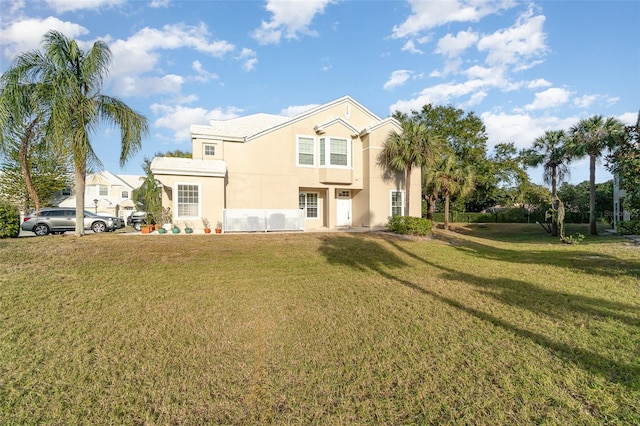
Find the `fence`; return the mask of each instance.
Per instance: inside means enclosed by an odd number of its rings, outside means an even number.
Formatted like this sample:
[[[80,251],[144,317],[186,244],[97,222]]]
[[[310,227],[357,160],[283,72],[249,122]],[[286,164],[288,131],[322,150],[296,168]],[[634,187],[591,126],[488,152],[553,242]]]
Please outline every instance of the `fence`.
[[[281,231],[304,231],[305,219],[305,214],[304,210],[298,209],[223,209],[223,232],[258,232]]]

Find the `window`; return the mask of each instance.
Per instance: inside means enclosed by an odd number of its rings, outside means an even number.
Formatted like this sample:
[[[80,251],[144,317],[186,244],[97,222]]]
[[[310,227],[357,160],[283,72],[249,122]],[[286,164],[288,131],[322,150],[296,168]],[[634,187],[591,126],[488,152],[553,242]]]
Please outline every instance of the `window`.
[[[199,192],[200,190],[199,185],[195,184],[177,184],[177,217],[199,217]]]
[[[99,196],[108,196],[108,186],[106,185],[98,185],[99,189]]]
[[[299,208],[306,210],[306,218],[318,218],[318,193],[307,193],[301,192],[299,195]]]
[[[315,160],[314,156],[315,148],[314,139],[309,137],[298,137],[297,150],[297,156],[298,166],[315,166]]]
[[[207,156],[215,156],[216,154],[216,146],[214,145],[204,145],[204,155]]]
[[[121,198],[128,198],[129,196],[129,195],[128,191],[122,191],[121,194]]]
[[[351,165],[351,144],[347,139],[337,138],[320,138],[320,165],[322,166],[326,165],[340,167],[347,167]]]
[[[391,191],[391,216],[403,216],[404,210],[404,191]]]
[[[70,196],[71,194],[71,188],[69,187],[65,187],[65,188],[61,190],[61,195],[66,196]]]

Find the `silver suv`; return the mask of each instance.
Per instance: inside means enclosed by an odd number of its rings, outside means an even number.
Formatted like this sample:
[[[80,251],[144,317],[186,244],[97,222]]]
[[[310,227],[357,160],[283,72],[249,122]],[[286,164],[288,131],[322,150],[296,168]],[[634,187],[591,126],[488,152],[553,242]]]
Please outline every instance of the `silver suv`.
[[[36,222],[36,216],[34,212],[25,217],[21,225],[21,229],[25,231],[30,231],[39,236],[66,232],[75,230],[76,222],[76,213],[75,209],[67,208],[42,208]],[[85,211],[84,214],[84,228],[89,229],[97,233],[108,231],[112,231],[124,227],[124,222],[122,218],[110,216],[104,216]]]

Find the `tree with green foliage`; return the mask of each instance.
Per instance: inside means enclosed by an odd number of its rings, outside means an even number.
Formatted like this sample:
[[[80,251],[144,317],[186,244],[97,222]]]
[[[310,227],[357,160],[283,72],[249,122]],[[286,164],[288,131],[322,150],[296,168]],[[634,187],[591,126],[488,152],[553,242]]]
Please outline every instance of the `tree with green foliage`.
[[[401,134],[395,131],[391,132],[385,143],[382,153],[385,165],[390,169],[395,171],[404,173],[406,192],[405,215],[410,215],[411,185],[411,177],[414,169],[432,164],[440,148],[440,140],[430,134],[424,125],[406,117],[402,117],[396,114],[400,119],[402,130]]]
[[[0,238],[15,238],[19,236],[20,228],[20,214],[16,205],[5,201],[0,200]]]
[[[532,148],[521,151],[526,164],[534,167],[543,166],[543,181],[547,184],[551,185],[551,196],[552,200],[557,200],[557,185],[565,180],[569,175],[570,171],[568,166],[572,158],[567,148],[568,144],[568,138],[563,130],[558,130],[554,131],[546,131],[543,136],[540,136],[534,140]],[[559,224],[557,215],[554,215],[552,222],[552,236],[558,236]]]
[[[604,118],[598,114],[581,120],[570,129],[570,139],[569,151],[571,155],[577,158],[589,157],[589,164],[590,180],[589,178],[590,192],[589,229],[590,235],[598,235],[596,225],[596,205],[595,174],[596,160],[601,157],[606,151],[614,146],[616,142],[620,140],[624,127],[620,121],[613,117]]]
[[[75,40],[71,40],[59,32],[51,30],[43,38],[44,52],[32,51],[18,55],[14,65],[6,74],[6,80],[11,84],[34,84],[38,87],[35,94],[39,105],[45,106],[49,113],[46,125],[47,137],[57,146],[62,146],[72,154],[74,164],[76,196],[76,226],[75,235],[84,235],[83,219],[84,213],[86,176],[89,163],[101,164],[97,157],[90,142],[90,135],[100,123],[112,124],[119,128],[121,135],[120,164],[124,165],[129,157],[140,148],[142,137],[148,133],[148,123],[146,118],[133,110],[120,100],[101,93],[102,85],[107,74],[111,59],[111,53],[106,43],[102,41],[96,41],[88,51],[83,51]]]
[[[640,127],[640,111],[635,125],[625,127],[620,137],[616,142],[609,157],[607,159],[607,168],[613,173],[617,175],[620,188],[625,190],[624,204],[624,208],[630,212],[632,216],[632,220],[638,223],[638,228],[640,228]]]
[[[566,218],[568,222],[589,223],[590,199],[590,185],[589,181],[584,181],[575,185],[568,183],[563,183],[558,189],[558,197],[564,201],[566,212]],[[605,218],[607,221],[611,216],[613,208],[613,181],[609,180],[595,185],[595,212],[596,218]]]
[[[68,157],[55,151],[48,150],[45,143],[41,141],[32,148],[27,159],[27,166],[28,173],[31,178],[30,182],[31,190],[27,190],[28,186],[25,181],[25,174],[21,163],[23,159],[20,151],[15,149],[5,154],[0,173],[0,192],[7,201],[19,206],[25,211],[34,208],[37,212],[41,206],[50,205],[53,196],[56,192],[72,185],[71,166]],[[31,191],[35,191],[36,199],[31,196]]]
[[[42,143],[44,134],[43,128],[46,118],[47,111],[38,101],[36,94],[37,85],[18,80],[8,78],[13,72],[11,68],[0,77],[0,153],[4,153],[9,162],[17,159],[23,181],[28,197],[22,197],[22,191],[12,192],[13,195],[20,196],[20,204],[32,204],[38,212],[40,208],[40,196],[33,181],[32,168],[30,162],[32,150],[36,145],[46,151],[47,147]],[[5,169],[5,191],[9,189],[8,183],[14,180],[13,173]]]
[[[161,187],[160,182],[156,180],[151,169],[151,160],[145,158],[142,165],[145,177],[141,186],[133,191],[132,198],[136,205],[141,206],[141,209],[154,215],[155,217],[159,217],[162,210],[161,199]]]
[[[496,190],[497,182],[487,155],[487,138],[486,129],[482,121],[473,111],[468,112],[450,105],[444,106],[434,106],[428,103],[419,111],[412,111],[411,118],[425,125],[428,131],[438,137],[443,144],[451,148],[463,166],[469,165],[473,170],[476,177],[476,190],[461,199],[467,210],[480,210],[493,204],[489,201],[491,193]],[[429,183],[423,179],[423,197],[428,205],[428,212],[434,210],[436,200],[433,196],[432,186],[428,188],[424,185]]]
[[[436,190],[443,195],[445,204],[444,209],[444,228],[449,230],[449,206],[451,197],[457,195],[464,196],[473,191],[475,184],[475,177],[473,169],[469,165],[465,165],[457,158],[455,153],[451,152],[442,156],[436,165],[433,177]]]

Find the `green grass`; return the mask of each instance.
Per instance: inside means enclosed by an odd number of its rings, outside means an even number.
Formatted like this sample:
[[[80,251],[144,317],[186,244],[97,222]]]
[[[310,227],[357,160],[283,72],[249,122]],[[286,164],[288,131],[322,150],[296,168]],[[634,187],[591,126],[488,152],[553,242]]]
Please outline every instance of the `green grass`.
[[[587,237],[581,245],[565,245],[548,236],[536,225],[457,225],[456,232],[435,231],[437,238],[407,238],[380,233],[356,234],[338,233],[160,236],[91,235],[81,238],[57,236],[0,241],[0,424],[450,424],[640,424],[640,248],[618,237]],[[586,234],[585,226],[567,230]]]

